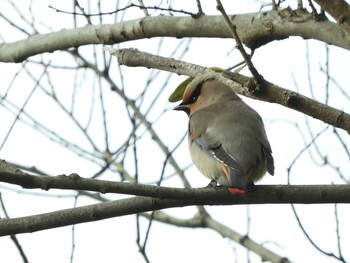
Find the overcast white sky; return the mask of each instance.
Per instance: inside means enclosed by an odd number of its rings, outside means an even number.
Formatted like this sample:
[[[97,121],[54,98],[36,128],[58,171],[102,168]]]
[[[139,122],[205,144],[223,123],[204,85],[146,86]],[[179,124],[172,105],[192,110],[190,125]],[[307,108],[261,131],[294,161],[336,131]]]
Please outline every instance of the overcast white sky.
[[[244,206],[208,207],[209,213],[216,219],[242,234],[247,232],[247,210],[250,215],[250,238],[262,243],[280,255],[296,262],[337,262],[317,252],[305,238],[297,223],[289,205],[254,205]],[[155,223],[154,222],[147,247],[147,254],[152,262],[245,262],[247,258],[245,249],[209,230],[186,229]],[[144,262],[135,243],[136,237],[136,222],[135,215],[76,225],[74,262]],[[19,122],[15,126],[8,140],[0,152],[0,158],[15,163],[36,167],[52,175],[76,173],[88,177],[98,170],[96,165],[90,163],[44,137],[35,130]],[[305,117],[300,113],[276,105],[242,98],[259,112],[264,120],[273,151],[276,166],[275,177],[267,176],[259,183],[264,184],[287,184],[287,169],[304,145],[304,141],[295,126],[296,122],[305,133],[305,141],[310,143],[311,137],[306,131]],[[296,90],[305,96],[311,96],[308,81],[305,41],[299,38],[290,39],[271,43],[257,50],[253,60],[256,67],[266,79],[287,89]],[[74,198],[64,197],[75,193],[68,191],[51,191],[47,192],[21,189],[0,183],[0,191],[10,217],[26,216],[74,207]],[[72,247],[71,226],[17,236],[30,262],[69,262]],[[297,210],[306,229],[319,246],[332,253],[337,253],[335,229],[334,205],[297,205]],[[232,51],[234,40],[194,39],[190,45],[190,50],[183,60],[205,66],[218,66],[225,68],[242,60],[237,50]],[[41,121],[79,144],[87,143],[69,121],[65,120],[58,107],[38,91],[28,105],[28,110]],[[293,168],[291,183],[296,184],[321,184],[342,183],[331,169],[312,164],[309,154],[304,154]],[[51,5],[63,10],[72,10],[71,2],[53,1],[33,1],[36,24],[40,21],[55,31],[72,27],[72,17],[47,8]],[[146,136],[139,144],[140,181],[151,182],[159,178],[164,158],[155,148],[152,140]],[[186,131],[188,118],[179,112],[167,111],[155,125],[157,131],[169,148],[174,147]],[[312,70],[312,82],[316,99],[324,101],[326,76],[320,70],[326,60],[324,43],[309,40],[308,47]],[[340,150],[340,144],[332,135],[332,127],[319,138],[320,150],[348,176],[349,166],[347,157]],[[345,90],[348,86],[349,52],[335,47],[329,47],[331,74]],[[129,68],[123,67],[126,92],[130,97],[136,97],[142,90],[149,73],[149,69]],[[125,104],[114,95],[106,96],[107,109],[115,113],[110,115],[111,130],[116,132],[115,142],[121,141],[128,133],[120,124],[124,121],[119,113]],[[35,85],[26,74],[21,73],[12,84],[9,99],[20,106]],[[261,2],[251,1],[222,1],[229,14],[259,11]],[[0,63],[1,80],[0,95],[5,93],[22,64],[10,64]],[[154,120],[163,109],[175,106],[165,100],[183,77],[173,76],[160,100],[148,117]],[[9,237],[0,237],[1,259],[7,262],[21,262],[18,252]],[[349,205],[339,205],[339,216],[342,244],[350,244]],[[52,80],[61,82],[59,94],[63,98],[71,96],[70,86],[74,78],[65,71],[58,71]],[[329,105],[350,112],[349,101],[332,85]],[[83,103],[89,96],[90,85],[94,80],[87,74],[79,93],[82,97],[77,112],[79,118],[87,118]],[[25,38],[0,18],[0,33],[2,41],[9,42]],[[15,117],[0,106],[0,146]],[[133,47],[155,54],[155,47],[159,39],[126,42],[121,47]],[[74,61],[60,51],[42,55],[56,65],[74,65]],[[193,187],[202,187],[209,182],[192,166],[186,173]],[[184,142],[174,156],[184,168],[190,162],[187,146]],[[165,210],[170,214],[179,217],[191,217],[197,210],[192,207]],[[0,11],[16,21],[21,21],[6,0],[0,2]],[[202,1],[205,14],[219,15],[214,1]],[[167,56],[179,40],[165,39],[161,54]],[[186,10],[196,6],[194,1],[172,1],[175,8]],[[315,135],[325,128],[325,124],[307,117]],[[90,132],[101,143],[99,120],[95,120],[96,124]],[[29,1],[13,1],[18,8],[27,14]],[[125,20],[142,16],[142,12],[136,8],[127,13]],[[82,205],[96,202],[86,197],[79,197],[77,204]],[[39,76],[40,66],[27,65],[34,75]],[[178,180],[172,178],[163,185],[181,186]],[[261,262],[260,258],[251,253],[251,262]],[[350,259],[350,251],[343,246],[344,257]],[[102,178],[113,180],[115,175],[110,173]],[[144,234],[148,223],[141,219]],[[348,138],[345,132],[339,131],[348,144]],[[107,0],[103,10],[110,11],[115,7],[107,7]],[[39,26],[43,33],[49,30],[44,26]],[[89,52],[90,48],[82,48],[82,53]],[[150,1],[144,1],[146,5],[155,5]],[[116,195],[105,195],[112,200]],[[243,70],[243,74],[249,74],[248,70]],[[81,1],[82,6],[88,1]],[[158,91],[153,87],[154,94]],[[4,216],[0,210],[0,217]]]

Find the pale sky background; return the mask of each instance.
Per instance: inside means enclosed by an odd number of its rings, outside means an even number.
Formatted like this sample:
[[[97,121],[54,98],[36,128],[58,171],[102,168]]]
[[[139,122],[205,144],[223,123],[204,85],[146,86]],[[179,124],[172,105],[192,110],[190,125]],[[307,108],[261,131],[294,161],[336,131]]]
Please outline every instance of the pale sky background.
[[[250,237],[278,254],[296,262],[339,262],[318,253],[305,238],[294,217],[290,205],[253,205],[243,206],[206,207],[210,214],[216,219],[242,234],[247,232],[247,212],[249,207],[250,219]],[[152,262],[247,262],[246,250],[239,245],[223,238],[210,230],[180,228],[154,222],[147,246],[147,254]],[[136,216],[126,216],[95,222],[76,225],[74,262],[145,262],[136,245]],[[98,171],[97,167],[44,137],[32,128],[18,122],[0,153],[0,158],[29,167],[33,166],[52,175],[76,173],[86,178]],[[276,169],[274,178],[268,175],[259,183],[264,184],[287,184],[287,167],[305,145],[294,123],[298,123],[305,134],[306,143],[310,143],[311,137],[305,130],[305,118],[302,114],[278,105],[242,98],[262,115],[273,151]],[[296,38],[270,43],[256,51],[253,61],[260,73],[269,81],[291,90],[298,90],[302,95],[310,96],[307,73],[306,44],[302,38]],[[36,190],[25,190],[5,184],[0,184],[0,191],[10,217],[31,215],[73,207],[75,199],[66,197],[74,195],[74,191],[52,190],[47,192]],[[27,234],[17,236],[30,262],[70,262],[72,243],[71,235],[72,226]],[[327,252],[337,253],[335,229],[334,205],[297,205],[297,210],[306,229],[315,242]],[[189,51],[182,60],[204,66],[228,67],[242,60],[237,50],[232,51],[233,39],[192,39]],[[79,144],[87,143],[70,121],[66,121],[57,107],[40,92],[36,92],[26,108],[41,121]],[[291,184],[321,184],[342,183],[331,169],[315,165],[310,161],[309,154],[305,153],[293,168]],[[140,181],[146,183],[153,182],[159,178],[164,158],[147,134],[139,144]],[[72,1],[33,1],[38,26],[40,21],[50,26],[55,31],[72,27],[71,16],[48,9],[49,5],[65,10],[72,10]],[[187,128],[187,117],[179,112],[167,111],[154,126],[160,136],[171,150],[177,144]],[[326,62],[324,42],[308,41],[308,47],[312,70],[312,82],[317,100],[324,102],[326,76],[319,69]],[[330,161],[340,166],[343,173],[349,177],[349,161],[333,135],[331,126],[320,138],[319,145]],[[336,47],[329,47],[330,73],[344,89],[348,89],[349,52]],[[116,115],[109,114],[111,129],[115,134],[115,146],[129,133],[123,127],[120,113],[125,105],[116,95],[107,96],[108,86],[105,93],[106,107]],[[141,68],[123,68],[127,95],[134,98],[141,92],[150,70]],[[23,104],[34,84],[26,74],[20,74],[13,84],[8,98],[19,105]],[[346,259],[350,259],[350,227],[348,223],[350,218],[349,205],[338,205],[343,254]],[[148,117],[152,121],[165,109],[175,107],[166,100],[172,91],[185,77],[174,74],[161,98]],[[260,1],[221,1],[229,14],[259,11]],[[21,262],[18,252],[9,237],[0,237],[1,262]],[[0,63],[1,80],[0,95],[5,93],[21,64]],[[53,78],[63,83],[57,93],[68,101],[71,95],[68,88],[74,76],[59,70]],[[350,108],[348,100],[335,87],[331,86],[330,106],[349,112]],[[78,115],[81,119],[87,118],[84,103],[90,94],[91,76],[85,79],[80,91]],[[159,39],[124,42],[120,47],[133,47],[153,54]],[[0,106],[0,144],[15,117]],[[57,65],[74,64],[72,58],[63,52],[58,51],[51,54],[44,54],[45,60]],[[14,31],[0,18],[1,40],[7,42],[23,39],[23,35]],[[199,173],[194,166],[185,172],[193,187],[204,187],[209,181]],[[175,154],[176,160],[184,167],[191,163],[187,145],[183,143]],[[164,210],[169,214],[182,218],[191,217],[197,210],[192,207]],[[182,40],[165,39],[160,55],[169,56],[175,44]],[[194,10],[196,1],[172,1],[175,9]],[[202,4],[205,14],[218,15],[215,1],[204,0]],[[19,20],[7,1],[1,1],[0,10],[7,16]],[[314,134],[324,129],[325,123],[308,118]],[[90,133],[102,143],[100,122],[96,120]],[[125,20],[142,17],[142,11],[135,8],[127,13]],[[13,1],[19,9],[26,12],[30,1]],[[182,187],[178,179],[174,178],[164,181],[164,185]],[[85,197],[79,197],[77,206],[94,203],[95,201]],[[41,68],[33,65],[29,67],[36,76],[40,76]],[[261,262],[260,258],[251,252],[251,262]],[[349,144],[348,136],[344,131],[339,131],[345,142]],[[103,179],[115,180],[115,174],[109,173]],[[155,5],[161,1],[144,1],[146,5]],[[144,235],[148,222],[141,220]],[[104,3],[104,11],[115,10]],[[158,90],[155,82],[152,90],[155,95]],[[111,199],[117,199],[118,195],[105,195]],[[81,52],[90,51],[91,47],[83,47]],[[113,62],[118,82],[115,58]],[[126,164],[132,173],[134,166]],[[250,75],[246,68],[241,74]],[[46,32],[45,26],[40,26],[42,32]],[[167,169],[166,175],[171,174],[171,169]],[[161,79],[165,79],[168,74],[163,74]],[[81,5],[86,5],[87,1],[81,1]],[[0,209],[0,218],[4,214]]]

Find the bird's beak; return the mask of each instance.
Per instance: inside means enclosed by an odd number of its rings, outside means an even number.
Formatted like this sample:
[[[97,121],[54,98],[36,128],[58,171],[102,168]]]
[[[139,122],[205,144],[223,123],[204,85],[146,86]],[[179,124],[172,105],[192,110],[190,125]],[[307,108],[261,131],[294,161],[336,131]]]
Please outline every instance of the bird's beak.
[[[189,105],[182,104],[182,103],[177,106],[172,109],[174,110],[187,112],[185,113],[188,115],[190,114],[190,110],[188,106]]]

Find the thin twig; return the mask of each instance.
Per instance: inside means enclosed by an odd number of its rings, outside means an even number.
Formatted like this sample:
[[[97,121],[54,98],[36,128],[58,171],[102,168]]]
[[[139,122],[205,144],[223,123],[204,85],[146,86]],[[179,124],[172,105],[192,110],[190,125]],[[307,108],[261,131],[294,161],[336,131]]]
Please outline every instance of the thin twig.
[[[197,14],[193,17],[199,17],[203,15],[204,15],[204,14],[201,4],[200,0],[196,0],[197,4],[197,10],[198,8]]]
[[[75,233],[76,235],[75,229],[75,225],[74,223],[71,227],[71,232],[72,236],[71,234],[72,240],[72,246],[70,259],[70,263],[73,263],[74,262],[75,248]],[[79,194],[77,195],[75,195],[74,199],[74,203],[73,207],[77,207],[77,202]]]
[[[12,240],[20,254],[24,263],[28,263],[29,262],[27,257],[25,253],[16,236],[17,235],[10,235],[11,240]],[[0,201],[1,207],[4,213],[5,217],[5,218],[9,218],[5,205],[2,198],[1,191],[0,193]]]
[[[318,13],[312,1],[310,0],[308,0],[309,5],[312,11],[312,14],[316,16]]]
[[[99,96],[100,102],[101,112],[103,123],[103,127],[105,146],[105,151],[109,151],[109,137],[107,119],[107,114],[104,96],[103,93],[103,85],[101,79],[101,77],[98,77]],[[96,60],[97,62],[97,59]]]
[[[258,89],[261,84],[263,84],[264,79],[263,78],[259,73],[253,64],[250,58],[250,57],[245,50],[241,41],[238,35],[236,27],[229,18],[220,0],[217,0],[217,8],[222,14],[236,42],[237,47],[244,59],[258,86]]]
[[[67,14],[72,15],[78,15],[86,17],[99,16],[110,15],[124,11],[133,7],[134,7],[138,8],[142,10],[146,9],[147,10],[151,10],[166,11],[176,13],[180,13],[192,16],[192,17],[196,17],[196,14],[183,10],[178,10],[170,8],[164,8],[157,6],[149,6],[145,7],[144,5],[139,5],[131,3],[131,4],[113,11],[105,12],[93,13],[89,14],[85,13],[80,13],[67,11],[61,10],[50,5],[48,7],[54,10],[59,13]]]
[[[334,209],[336,225],[336,229],[337,243],[339,258],[345,262],[342,252],[341,243],[340,239],[341,239],[340,235],[339,224],[338,207],[338,205],[336,204],[334,204]]]
[[[313,137],[311,141],[300,151],[299,152],[292,161],[288,168],[287,169],[287,176],[288,184],[292,183],[291,182],[290,177],[292,169],[294,166],[296,162],[297,162],[304,152],[308,150],[315,142],[329,127],[330,126],[327,126],[323,129]]]
[[[330,94],[329,94],[330,76],[330,70],[329,63],[330,59],[329,48],[328,44],[325,44],[326,53],[325,70],[326,75],[325,92],[325,104],[327,105],[328,103]]]
[[[35,81],[35,84],[31,91],[28,95],[25,101],[22,106],[19,110],[8,131],[3,141],[0,146],[0,150],[3,148],[13,129],[15,125],[20,119],[20,117],[31,98],[34,93],[40,85],[39,83],[45,74],[47,69],[46,65],[44,69],[39,78]]]
[[[157,144],[161,149],[165,155],[169,155],[169,151],[167,147],[160,138],[152,126],[152,123],[147,120],[144,114],[140,111],[139,107],[135,103],[135,101],[127,97],[124,91],[116,86],[115,82],[111,78],[110,76],[105,74],[105,72],[101,72],[96,66],[90,63],[86,60],[84,60],[84,63],[95,72],[98,76],[102,76],[105,80],[110,86],[112,91],[115,91],[125,102],[134,112],[135,116],[146,128],[149,133],[152,137],[152,138]],[[179,176],[183,183],[185,187],[191,187],[187,179],[184,174],[183,170],[180,168],[178,164],[172,156],[170,156],[169,161],[172,166]]]
[[[143,0],[138,0],[139,4],[139,5],[143,7],[142,9],[144,13],[145,16],[150,16],[150,15],[144,3],[143,4]]]
[[[297,213],[294,205],[292,204],[291,203],[292,210],[295,217],[298,223],[298,224],[304,235],[312,245],[315,248],[321,253],[329,257],[332,257],[338,260],[340,260],[342,261],[338,256],[333,253],[329,252],[327,252],[320,247],[320,246],[315,243],[304,227]]]
[[[255,241],[248,235],[243,235],[237,232],[217,221],[208,214],[206,213],[200,213],[196,215],[191,218],[186,219],[182,219],[171,216],[162,211],[156,211],[153,216],[156,221],[180,227],[189,228],[203,228],[210,229],[231,240],[239,244],[244,247],[249,251],[253,252],[261,257],[263,262],[267,261],[271,262],[286,263],[291,263],[288,259],[280,256],[267,248],[261,244]],[[151,218],[149,213],[140,214],[146,218]]]
[[[79,4],[78,0],[74,0],[74,7],[77,7],[81,13],[81,15],[85,17],[86,19],[88,24],[92,24],[90,17],[85,11],[85,9]],[[76,16],[77,13],[75,11],[74,13],[76,13],[76,14],[73,15]]]

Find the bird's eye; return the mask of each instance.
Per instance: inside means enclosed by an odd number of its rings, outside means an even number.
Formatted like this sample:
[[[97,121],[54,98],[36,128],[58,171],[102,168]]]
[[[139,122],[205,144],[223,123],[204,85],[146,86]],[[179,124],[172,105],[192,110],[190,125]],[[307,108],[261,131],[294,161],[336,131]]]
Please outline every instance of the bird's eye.
[[[191,100],[192,102],[196,102],[199,96],[199,94],[197,94],[193,96],[192,95]]]
[[[195,103],[198,99],[200,95],[202,85],[204,84],[202,83],[201,83],[197,85],[190,98],[189,103],[190,104]]]

